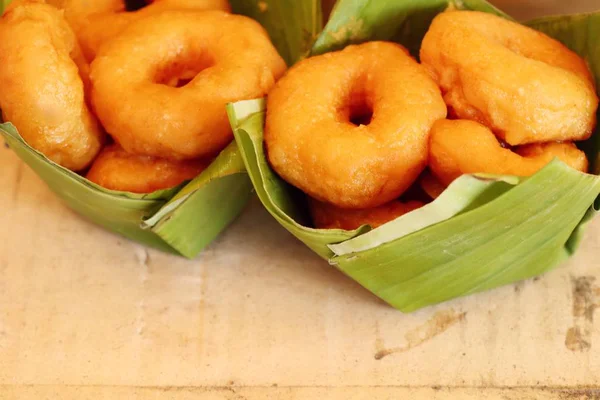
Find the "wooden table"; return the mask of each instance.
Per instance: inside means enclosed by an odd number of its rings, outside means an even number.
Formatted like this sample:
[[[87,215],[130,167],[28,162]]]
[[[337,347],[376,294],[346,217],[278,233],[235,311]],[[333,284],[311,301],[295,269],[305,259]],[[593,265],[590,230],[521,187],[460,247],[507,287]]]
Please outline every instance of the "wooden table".
[[[239,220],[197,259],[189,261],[150,250],[94,226],[67,209],[9,149],[0,148],[0,220],[3,228],[0,232],[0,399],[83,399],[98,400],[129,399],[350,399],[600,399],[600,358],[600,327],[593,313],[600,304],[600,219],[590,226],[579,254],[556,270],[540,278],[461,299],[406,315],[390,308],[326,264],[286,232],[254,201]]]

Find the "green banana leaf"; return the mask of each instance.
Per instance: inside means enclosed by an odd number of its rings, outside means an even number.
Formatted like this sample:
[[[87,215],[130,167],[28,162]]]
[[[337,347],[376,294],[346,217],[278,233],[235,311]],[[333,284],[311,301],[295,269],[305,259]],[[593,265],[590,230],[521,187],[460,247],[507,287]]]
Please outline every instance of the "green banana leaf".
[[[37,173],[56,194],[66,202],[69,207],[98,225],[148,246],[189,258],[193,258],[236,218],[244,208],[252,192],[252,187],[236,143],[231,143],[202,174],[187,184],[171,189],[144,195],[107,190],[56,164],[28,145],[20,136],[16,128],[8,122],[0,125],[0,134],[17,155]],[[312,0],[292,1],[263,0],[255,2],[233,0],[232,5],[237,12],[254,17],[262,23],[274,39],[278,49],[289,63],[308,53],[316,35],[323,28],[319,1]],[[11,0],[0,0],[0,15]]]
[[[489,289],[538,275],[555,267],[576,250],[585,227],[597,213],[594,203],[600,193],[600,177],[575,171],[556,159],[530,178],[476,174],[459,177],[436,201],[375,229],[365,226],[353,231],[312,229],[310,225],[304,196],[277,176],[270,168],[264,152],[263,131],[266,110],[264,99],[229,104],[228,113],[245,164],[258,196],[265,207],[280,224],[328,262],[394,307],[406,313],[454,298]],[[340,49],[347,45],[376,39],[395,41],[404,45],[417,57],[422,39],[435,15],[448,8],[479,10],[510,18],[486,2],[479,0],[407,0],[388,2],[373,0],[338,0],[331,18],[311,50],[314,55]],[[600,51],[595,44],[600,38],[600,13],[574,16],[561,16],[531,21],[529,25],[558,39],[589,61],[597,81],[600,77]],[[598,156],[600,132],[596,131],[592,138],[583,144],[595,173],[599,172]]]
[[[0,134],[13,151],[40,176],[50,188],[74,210],[98,225],[146,245],[165,251],[193,258],[225,228],[242,210],[250,196],[252,189],[235,142],[228,146],[207,169],[195,179],[183,187],[143,195],[107,190],[56,164],[25,143],[11,123],[0,124]]]
[[[231,7],[233,12],[251,17],[261,23],[268,32],[273,43],[288,65],[292,65],[310,52],[311,47],[321,30],[323,18],[320,0],[230,0]]]
[[[506,14],[489,4],[478,0],[457,1],[439,0],[411,0],[389,1],[365,0],[342,0],[337,2],[331,17],[325,28],[314,44],[312,50],[313,55],[341,49],[349,44],[373,40],[385,40],[394,41],[402,44],[409,49],[414,56],[418,56],[420,44],[431,22],[436,15],[450,7],[458,9],[470,9],[488,12],[508,18]]]

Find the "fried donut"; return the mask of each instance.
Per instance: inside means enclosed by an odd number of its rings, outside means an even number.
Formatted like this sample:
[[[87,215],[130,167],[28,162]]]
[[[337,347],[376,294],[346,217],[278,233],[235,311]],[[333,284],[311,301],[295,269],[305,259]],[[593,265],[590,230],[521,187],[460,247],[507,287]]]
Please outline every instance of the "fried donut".
[[[282,178],[317,200],[345,208],[373,208],[397,199],[414,182],[427,164],[429,130],[434,122],[446,117],[446,108],[439,89],[423,68],[414,60],[402,46],[387,42],[370,42],[360,45],[348,46],[343,50],[305,59],[289,70],[269,94],[264,138],[270,165]]]
[[[585,153],[580,150],[572,143],[560,143],[554,142],[521,146],[514,152],[507,148],[503,148],[490,129],[474,121],[462,120],[442,120],[435,123],[431,131],[430,148],[430,168],[434,175],[444,184],[448,185],[462,174],[481,173],[501,174],[521,176],[530,176],[542,168],[556,157],[573,168],[583,172],[587,171],[588,163]]]
[[[201,160],[181,161],[172,161],[144,156],[134,155],[126,152],[117,145],[113,144],[105,147],[93,163],[87,175],[87,179],[107,189],[137,193],[150,193],[158,190],[171,188],[196,177],[208,166],[209,162]]]
[[[14,124],[25,141],[53,161],[67,168],[78,171],[87,167],[98,153],[103,143],[104,135],[96,119],[88,108],[85,98],[84,82],[87,78],[87,65],[79,49],[76,38],[60,11],[49,5],[34,1],[21,1],[12,6],[0,19],[0,53],[2,57],[0,64],[0,105],[4,120]]]
[[[141,9],[132,12],[128,12],[124,10],[118,10],[115,12],[103,12],[91,15],[87,19],[86,23],[78,31],[78,35],[83,52],[88,60],[93,60],[102,44],[116,36],[125,29],[128,25],[137,20],[151,15],[170,10],[215,10],[230,11],[228,0],[156,0],[155,2]]]
[[[92,99],[97,115],[107,130],[125,150],[132,153],[171,159],[193,159],[214,155],[224,148],[233,137],[224,106],[229,102],[264,96],[286,69],[285,63],[271,43],[266,32],[258,23],[247,17],[216,11],[168,11],[136,21],[103,47],[91,66]],[[189,78],[195,76],[190,82],[181,87],[170,87],[175,78]]]
[[[542,33],[503,18],[486,13],[470,11],[450,11],[439,14],[433,21],[423,41],[420,54],[422,63],[430,70],[442,89],[445,100],[457,118],[477,121],[491,128],[496,135],[511,145],[557,141],[576,141],[589,138],[595,126],[598,101],[592,76],[583,59],[560,43]]]
[[[309,207],[314,226],[319,229],[336,229],[353,230],[365,225],[369,225],[374,229],[403,215],[408,213],[425,205],[418,201],[409,201],[405,203],[397,200],[385,204],[371,209],[342,209],[335,206],[312,199],[309,199]]]

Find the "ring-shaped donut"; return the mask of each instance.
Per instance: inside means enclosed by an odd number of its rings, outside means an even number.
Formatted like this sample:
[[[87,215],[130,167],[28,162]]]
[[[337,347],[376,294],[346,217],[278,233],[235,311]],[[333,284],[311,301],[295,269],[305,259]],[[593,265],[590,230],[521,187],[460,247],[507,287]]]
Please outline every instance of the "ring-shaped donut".
[[[134,21],[162,12],[172,10],[213,10],[230,11],[229,0],[156,0],[151,4],[136,11],[114,10],[92,14],[87,17],[85,23],[78,30],[78,37],[84,54],[89,61],[93,60],[102,44],[115,37]]]
[[[588,163],[585,153],[577,148],[573,143],[567,142],[563,143],[553,142],[520,146],[514,152],[500,144],[490,129],[476,122],[467,120],[442,120],[435,123],[432,129],[430,143],[430,168],[433,173],[443,184],[448,185],[455,179],[463,174],[478,173],[485,173],[505,175],[530,176],[542,168],[556,157],[573,168],[583,172],[587,171]]]
[[[113,144],[105,147],[94,161],[87,175],[87,179],[107,189],[136,193],[150,193],[158,190],[171,188],[196,177],[208,166],[209,162],[203,160],[173,161],[151,157],[130,154],[126,152],[117,145]]]
[[[216,11],[167,11],[137,21],[104,46],[91,66],[92,100],[98,116],[106,129],[126,151],[137,154],[173,159],[191,159],[214,155],[224,148],[233,138],[225,109],[226,103],[264,96],[286,69],[286,65],[270,41],[266,32],[258,23],[247,17]],[[192,78],[191,82],[180,87],[169,86],[181,78]]]
[[[423,65],[429,68],[443,91],[445,100],[457,118],[474,120],[492,128],[495,134],[511,145],[556,141],[576,141],[589,138],[595,126],[598,102],[592,77],[584,60],[559,42],[533,29],[491,14],[472,11],[448,11],[435,17],[423,41],[420,56]]]
[[[270,164],[282,178],[317,200],[345,208],[373,208],[394,200],[409,188],[426,166],[427,160],[429,130],[434,122],[446,116],[446,108],[439,89],[427,73],[408,53],[402,46],[387,42],[370,42],[360,45],[349,46],[343,50],[305,59],[289,70],[269,94],[264,138]]]
[[[0,64],[0,105],[4,120],[14,124],[25,141],[53,161],[69,169],[78,171],[87,167],[99,152],[104,140],[104,134],[96,119],[88,107],[85,96],[85,88],[88,77],[88,66],[79,49],[76,37],[61,13],[56,8],[38,1],[19,1],[6,11],[0,20],[0,53],[2,57]]]
[[[361,226],[366,225],[376,228],[399,217],[423,206],[424,204],[418,201],[413,200],[405,202],[395,200],[377,207],[368,209],[342,209],[336,206],[310,199],[309,202],[309,207],[314,226],[319,229],[335,229],[354,230]]]

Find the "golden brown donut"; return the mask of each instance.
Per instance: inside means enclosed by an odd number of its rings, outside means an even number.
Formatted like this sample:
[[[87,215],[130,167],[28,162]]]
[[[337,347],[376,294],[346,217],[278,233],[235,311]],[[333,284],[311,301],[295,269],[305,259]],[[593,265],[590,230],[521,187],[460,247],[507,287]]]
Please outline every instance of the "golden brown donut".
[[[191,159],[214,155],[223,149],[233,137],[224,106],[229,102],[264,96],[284,72],[286,65],[271,43],[266,32],[258,23],[247,17],[216,11],[168,11],[135,21],[117,37],[105,44],[91,66],[92,100],[98,116],[106,129],[127,152],[171,159]],[[171,87],[174,80],[193,77],[192,81],[181,87]]]
[[[76,38],[60,11],[49,5],[36,1],[19,1],[6,11],[0,20],[0,53],[2,57],[0,64],[0,105],[4,120],[14,124],[25,141],[53,161],[67,168],[78,171],[87,167],[98,153],[103,143],[104,135],[96,119],[89,109],[85,97],[85,84],[88,67],[79,49]]]
[[[454,114],[460,118],[477,121],[491,128],[496,135],[511,145],[556,141],[576,141],[589,138],[595,126],[598,101],[592,77],[584,60],[559,42],[540,32],[503,18],[486,13],[471,11],[450,11],[439,14],[433,21],[423,41],[420,54],[423,65],[429,68],[443,91],[445,100]]]
[[[211,163],[203,160],[179,161],[172,161],[151,157],[135,155],[126,152],[117,145],[113,144],[104,148],[94,162],[86,177],[91,181],[107,189],[136,193],[150,193],[155,191],[174,187],[197,176]]]
[[[90,61],[94,59],[101,45],[117,35],[121,32],[130,24],[135,21],[148,16],[170,10],[215,10],[230,11],[229,0],[156,0],[155,2],[139,10],[130,12],[122,10],[103,12],[96,13],[88,16],[85,23],[78,31],[78,35],[82,49],[86,57]]]
[[[269,94],[264,139],[271,166],[282,178],[317,200],[345,208],[373,208],[394,200],[410,187],[427,164],[429,130],[434,122],[446,116],[446,107],[436,84],[402,46],[388,42],[370,42],[360,45],[349,46],[343,50],[305,59],[290,69]]]
[[[442,120],[435,123],[431,131],[430,148],[430,168],[433,173],[443,184],[448,185],[462,174],[485,173],[505,175],[530,176],[542,168],[556,157],[573,168],[583,172],[587,171],[588,163],[585,153],[580,150],[572,143],[561,143],[553,142],[541,144],[523,145],[514,151],[502,147],[490,129],[474,121],[462,120]]]
[[[396,200],[374,208],[368,209],[342,209],[335,206],[312,199],[309,199],[309,207],[314,226],[319,229],[336,229],[353,230],[365,225],[369,225],[374,229],[403,215],[423,206],[424,204],[418,201],[413,201],[403,202]]]

